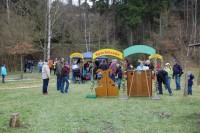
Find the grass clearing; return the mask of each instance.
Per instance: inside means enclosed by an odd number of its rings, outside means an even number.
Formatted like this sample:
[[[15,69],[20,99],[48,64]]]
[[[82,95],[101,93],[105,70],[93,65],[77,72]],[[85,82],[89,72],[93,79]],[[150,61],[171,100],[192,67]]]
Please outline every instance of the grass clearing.
[[[31,75],[31,80],[18,81],[18,82],[11,81],[4,84],[0,84],[0,133],[28,133],[26,132],[35,133],[200,133],[200,89],[194,86],[194,96],[183,97],[183,91],[174,91],[174,96],[170,97],[166,91],[159,101],[149,99],[144,97],[130,98],[127,100],[121,100],[118,98],[108,98],[86,99],[85,97],[90,91],[90,82],[82,85],[76,84],[70,84],[70,90],[68,95],[57,92],[55,85],[55,77],[52,76],[49,87],[49,96],[43,96],[41,92],[41,84],[42,82],[39,74],[27,74],[25,77],[29,77]],[[23,125],[21,128],[12,129],[8,127],[10,115],[15,112],[19,112],[21,117],[21,121]],[[25,87],[20,89],[19,87]],[[30,87],[35,86],[37,87]]]

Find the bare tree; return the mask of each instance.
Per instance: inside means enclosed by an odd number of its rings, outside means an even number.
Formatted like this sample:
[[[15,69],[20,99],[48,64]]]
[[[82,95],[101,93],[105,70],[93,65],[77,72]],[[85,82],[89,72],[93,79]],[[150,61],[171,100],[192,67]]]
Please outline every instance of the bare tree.
[[[47,42],[48,40],[47,45],[47,59],[50,59],[50,55],[51,45],[51,12],[50,14],[51,8],[51,0],[48,0],[47,2],[48,16],[48,37]]]
[[[7,21],[9,24],[10,16],[10,11],[9,0],[6,0],[6,4],[7,12]]]

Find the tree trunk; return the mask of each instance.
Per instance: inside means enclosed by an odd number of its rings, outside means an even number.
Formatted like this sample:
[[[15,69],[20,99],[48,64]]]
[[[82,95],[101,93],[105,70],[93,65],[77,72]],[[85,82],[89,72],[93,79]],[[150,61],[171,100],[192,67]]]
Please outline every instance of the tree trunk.
[[[194,15],[195,15],[194,18],[194,39],[196,44],[197,32],[197,0],[195,0],[195,4],[194,2],[195,6],[195,8]]]
[[[68,0],[68,3],[71,7],[72,5],[72,0]]]
[[[48,12],[46,12],[45,20],[45,24],[44,35],[44,41],[43,54],[43,60],[46,60],[47,58],[47,36],[48,22]],[[46,9],[47,11],[48,8],[48,3]],[[49,0],[46,0],[47,4],[48,2],[47,1]]]
[[[13,128],[20,127],[20,114],[18,113],[13,113],[11,116],[9,124],[10,127]]]
[[[85,28],[84,26],[85,30],[85,38],[86,50],[88,53],[88,47],[87,34],[87,27],[86,16],[86,12],[84,12],[84,22]]]
[[[51,2],[50,1],[52,0],[48,0],[47,2],[48,6],[48,38],[47,51],[47,59],[50,59],[50,55],[51,45],[51,16],[50,12],[51,8]]]
[[[106,24],[106,42],[108,46],[109,44],[109,23],[107,19]]]
[[[91,51],[91,35],[89,31],[89,37],[88,41],[89,39],[88,43],[89,47],[89,51]]]
[[[6,0],[6,4],[7,14],[7,21],[9,24],[10,18],[10,13],[9,4],[9,0]]]
[[[21,55],[21,77],[19,78],[23,79],[23,55]]]
[[[131,29],[130,40],[130,45],[133,45],[133,31]]]
[[[159,20],[160,28],[160,37],[162,37],[162,13],[160,13],[160,22]]]

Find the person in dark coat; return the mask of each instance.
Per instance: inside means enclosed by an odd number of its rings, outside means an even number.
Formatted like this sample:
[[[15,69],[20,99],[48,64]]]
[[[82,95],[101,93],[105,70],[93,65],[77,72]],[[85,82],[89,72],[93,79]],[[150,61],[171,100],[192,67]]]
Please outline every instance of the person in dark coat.
[[[178,63],[175,63],[174,67],[173,65],[173,78],[175,78],[176,88],[176,90],[180,90],[181,88],[181,77],[183,73],[182,68]]]
[[[116,69],[117,81],[118,89],[122,88],[121,87],[121,84],[123,76],[123,74],[121,66],[118,64],[117,65],[117,71]]]
[[[157,74],[158,88],[159,94],[163,95],[162,83],[166,85],[166,87],[168,90],[170,96],[172,96],[172,91],[169,84],[167,83],[169,83],[168,79],[169,81],[168,77],[168,73],[164,70],[160,69],[162,70],[159,70]]]
[[[104,60],[103,60],[99,67],[99,69],[103,70],[103,71],[108,69],[109,68],[107,62]]]
[[[62,78],[61,74],[63,65],[61,61],[62,60],[59,60],[56,65],[56,69],[57,83],[57,90],[61,90]]]
[[[188,76],[188,95],[192,95],[192,89],[194,76],[192,73],[189,73]]]
[[[68,64],[65,64],[63,68],[62,69],[61,75],[62,77],[61,89],[61,93],[65,93],[63,92],[68,93],[69,85],[69,78],[70,68]],[[64,89],[65,87],[65,91]]]

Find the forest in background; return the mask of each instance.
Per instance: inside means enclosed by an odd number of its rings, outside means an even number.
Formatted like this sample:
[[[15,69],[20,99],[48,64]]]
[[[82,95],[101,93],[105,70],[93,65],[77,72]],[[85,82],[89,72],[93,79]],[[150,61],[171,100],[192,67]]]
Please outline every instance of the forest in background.
[[[78,52],[95,51],[102,48],[113,48],[121,50],[135,44],[149,44],[157,49],[160,54],[176,58],[181,61],[186,58],[187,52],[187,46],[191,43],[198,43],[198,39],[200,34],[199,29],[199,11],[200,3],[195,0],[90,0],[78,1],[78,5],[73,5],[73,0],[68,0],[67,4],[61,0],[55,0],[49,4],[50,0],[0,0],[0,62],[7,64],[9,68],[15,66],[13,70],[17,70],[20,65],[20,59],[31,58],[35,60],[44,59],[48,59],[48,51],[50,51],[50,58],[61,57],[65,57],[73,52]],[[194,47],[189,55],[194,61],[199,62],[200,53],[198,47]],[[88,2],[93,2],[89,6]],[[50,48],[48,47],[50,43]]]

